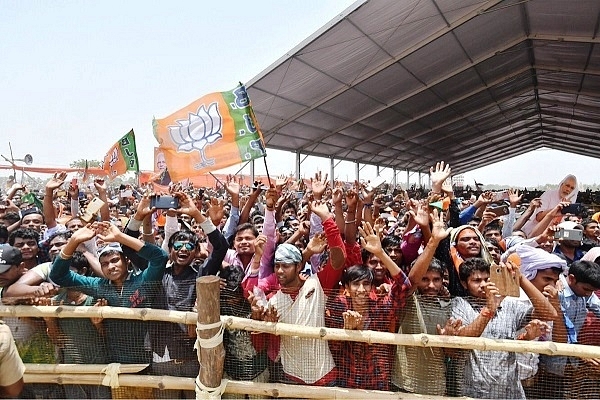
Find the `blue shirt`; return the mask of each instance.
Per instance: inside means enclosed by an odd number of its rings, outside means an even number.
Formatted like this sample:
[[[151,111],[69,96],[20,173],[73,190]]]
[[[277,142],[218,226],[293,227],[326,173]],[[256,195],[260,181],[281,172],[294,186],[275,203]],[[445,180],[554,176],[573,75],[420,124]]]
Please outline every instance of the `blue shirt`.
[[[563,290],[559,294],[559,298],[567,329],[568,339],[568,343],[574,344],[578,342],[577,337],[583,326],[589,309],[595,316],[600,318],[600,299],[593,293],[588,297],[577,296],[570,287],[567,280],[564,275],[560,275],[559,279],[563,286]],[[575,357],[540,355],[540,363],[545,366],[548,371],[557,375],[563,376],[565,367],[568,362],[576,366],[578,365],[578,359]]]

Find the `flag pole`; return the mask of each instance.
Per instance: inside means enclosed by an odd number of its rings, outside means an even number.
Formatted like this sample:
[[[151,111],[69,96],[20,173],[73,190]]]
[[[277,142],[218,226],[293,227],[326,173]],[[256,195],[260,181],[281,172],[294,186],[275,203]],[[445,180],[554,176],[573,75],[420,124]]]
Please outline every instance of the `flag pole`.
[[[268,166],[266,160],[266,156],[264,156],[263,159],[265,167],[266,173],[268,179],[269,185],[269,187],[272,187],[272,184],[268,169]]]

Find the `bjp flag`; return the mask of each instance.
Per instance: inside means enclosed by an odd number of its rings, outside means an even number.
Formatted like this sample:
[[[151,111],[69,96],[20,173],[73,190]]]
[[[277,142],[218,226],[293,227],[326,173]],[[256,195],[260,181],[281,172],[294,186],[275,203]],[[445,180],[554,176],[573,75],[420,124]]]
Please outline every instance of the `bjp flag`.
[[[266,155],[262,135],[256,124],[248,95],[244,86],[241,85],[230,91],[213,93],[206,95],[165,118],[153,120],[153,129],[154,135],[159,144],[159,150],[163,155],[172,181],[178,181],[261,157]]]
[[[133,129],[129,132],[113,145],[104,157],[102,167],[111,179],[128,171],[132,171],[139,172],[139,167],[134,132]]]

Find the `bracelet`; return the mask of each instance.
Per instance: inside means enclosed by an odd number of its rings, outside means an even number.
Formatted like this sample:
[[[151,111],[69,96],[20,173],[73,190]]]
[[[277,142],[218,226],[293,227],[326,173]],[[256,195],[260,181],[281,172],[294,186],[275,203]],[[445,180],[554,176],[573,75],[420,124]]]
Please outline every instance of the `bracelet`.
[[[73,256],[73,254],[69,255],[65,254],[62,249],[59,253],[60,258],[64,260],[68,260],[72,258]]]
[[[153,236],[154,234],[154,229],[152,229],[151,232],[147,233],[143,232],[142,235],[147,236]]]
[[[373,203],[365,203],[364,202],[363,207],[367,208],[371,208],[373,205]]]
[[[493,312],[486,306],[484,306],[481,311],[480,314],[482,316],[488,319],[492,319],[493,318],[495,313],[491,313]]]
[[[347,224],[352,224],[356,222],[356,219],[355,219],[351,221],[344,221],[346,225]]]

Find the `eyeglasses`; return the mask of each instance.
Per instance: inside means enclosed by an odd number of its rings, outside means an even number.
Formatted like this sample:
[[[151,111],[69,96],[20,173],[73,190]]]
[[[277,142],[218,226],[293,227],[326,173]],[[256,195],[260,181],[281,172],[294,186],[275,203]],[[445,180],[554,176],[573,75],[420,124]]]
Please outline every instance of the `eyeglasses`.
[[[191,251],[195,249],[195,245],[193,243],[187,242],[174,242],[173,245],[173,249],[176,251],[178,251],[181,250],[185,245],[185,249],[189,251]]]

